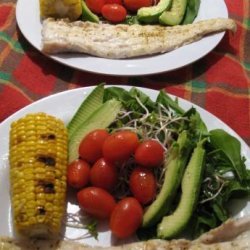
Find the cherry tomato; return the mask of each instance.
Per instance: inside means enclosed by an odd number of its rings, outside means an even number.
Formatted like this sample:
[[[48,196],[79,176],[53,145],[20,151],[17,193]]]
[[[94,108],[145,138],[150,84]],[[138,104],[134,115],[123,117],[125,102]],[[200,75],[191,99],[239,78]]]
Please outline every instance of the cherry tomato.
[[[105,141],[103,145],[103,156],[108,160],[115,163],[117,162],[120,163],[125,161],[129,159],[130,156],[134,153],[136,149],[139,144],[139,141],[136,133],[135,133],[131,131],[126,130],[122,131],[116,132],[110,135]]]
[[[89,9],[96,14],[101,14],[101,10],[104,5],[106,4],[106,0],[86,0],[86,4]]]
[[[123,5],[123,4],[122,0],[106,0],[106,4],[116,4]]]
[[[156,184],[156,180],[152,171],[148,169],[140,167],[136,167],[132,172],[130,176],[129,182],[129,186],[131,191],[133,195],[140,203],[144,205],[149,203],[150,202],[155,198],[157,185]]]
[[[113,3],[115,4],[105,4],[102,8],[101,12],[103,17],[107,20],[111,22],[116,23],[124,21],[126,19],[127,11],[122,5]]]
[[[77,193],[77,198],[80,208],[87,212],[90,215],[98,219],[105,219],[109,218],[116,204],[115,200],[114,200],[113,196],[103,189],[96,187],[88,187],[83,189]]]
[[[124,0],[124,4],[126,8],[130,11],[135,12],[139,9],[143,7],[147,7],[152,5],[153,3],[153,1],[151,0]]]
[[[67,181],[70,186],[77,189],[85,187],[89,182],[90,176],[90,167],[88,163],[86,161],[82,160],[79,160],[81,159],[73,161],[68,167],[67,172]]]
[[[143,211],[142,207],[138,201],[135,198],[131,197],[127,197],[118,202],[113,211],[111,215],[110,222],[110,228],[112,232],[116,237],[121,238],[126,238],[134,234],[141,224],[142,222],[143,215]]]
[[[86,135],[81,142],[79,148],[79,152],[80,158],[81,158],[87,161],[92,164],[100,158],[102,157],[102,147],[105,140],[109,135],[107,131],[103,129],[98,129],[96,130],[95,130]]]
[[[138,165],[146,167],[156,167],[160,165],[163,162],[164,158],[164,150],[161,144],[155,140],[146,140],[140,144],[136,150],[135,155],[135,160]]]
[[[92,167],[90,173],[90,179],[91,183],[93,186],[102,188],[106,190],[110,191],[114,188],[116,183],[117,183],[118,176],[117,169],[114,165],[103,158],[100,158]]]

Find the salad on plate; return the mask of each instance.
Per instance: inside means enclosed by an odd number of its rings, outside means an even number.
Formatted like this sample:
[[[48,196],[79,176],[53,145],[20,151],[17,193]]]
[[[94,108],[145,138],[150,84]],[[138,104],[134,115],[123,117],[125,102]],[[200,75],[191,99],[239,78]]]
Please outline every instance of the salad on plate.
[[[136,236],[137,240],[148,240],[161,239],[167,245],[169,240],[181,238],[196,239],[213,228],[217,232],[231,226],[237,228],[238,223],[226,222],[232,215],[228,205],[236,198],[243,197],[249,194],[249,170],[241,150],[241,145],[238,139],[222,129],[208,129],[195,107],[185,110],[164,91],[160,91],[155,101],[138,88],[127,90],[120,87],[106,87],[102,84],[95,88],[82,103],[68,124],[63,125],[61,121],[53,116],[42,113],[29,114],[12,123],[10,133],[10,184],[14,226],[16,233],[28,237],[64,237],[61,228],[68,226],[73,227],[76,231],[84,228],[88,231],[79,238],[94,237],[98,240],[99,232],[99,225],[105,221],[114,238],[128,240]],[[78,209],[76,213],[65,212],[66,191],[70,189],[71,199],[76,200],[75,205]]]

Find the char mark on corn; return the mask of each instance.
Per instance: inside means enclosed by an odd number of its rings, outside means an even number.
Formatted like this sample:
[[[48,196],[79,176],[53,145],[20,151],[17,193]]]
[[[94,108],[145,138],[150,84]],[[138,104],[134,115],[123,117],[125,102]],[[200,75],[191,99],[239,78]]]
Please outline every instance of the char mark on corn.
[[[11,200],[14,225],[17,232],[32,237],[46,237],[55,236],[60,233],[62,219],[65,211],[66,193],[66,184],[67,154],[67,131],[62,121],[44,113],[37,113],[33,114],[29,114],[22,118],[12,123],[10,133],[9,157],[10,167]]]

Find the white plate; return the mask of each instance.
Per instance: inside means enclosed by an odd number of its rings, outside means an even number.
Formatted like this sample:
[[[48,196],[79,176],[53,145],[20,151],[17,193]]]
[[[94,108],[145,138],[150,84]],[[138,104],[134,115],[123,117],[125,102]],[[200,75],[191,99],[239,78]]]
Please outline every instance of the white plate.
[[[8,154],[9,130],[11,122],[23,116],[28,113],[37,112],[45,112],[60,118],[67,123],[70,119],[83,100],[93,89],[93,87],[88,87],[86,88],[82,88],[66,91],[40,100],[22,109],[11,116],[0,125],[0,136],[1,140],[0,155],[0,195],[1,199],[0,214],[1,218],[0,229],[0,236],[13,236],[9,187],[9,167],[7,158]],[[196,108],[207,125],[209,129],[221,128],[227,131],[231,134],[235,136],[240,140],[242,148],[242,153],[247,159],[246,165],[250,168],[250,150],[246,143],[231,129],[224,123],[210,113],[199,107],[183,99],[179,98],[179,104],[185,109],[189,109],[192,105]],[[92,238],[85,239],[84,243],[95,245],[106,246],[119,243],[116,239],[112,238],[107,226],[103,223],[99,235],[99,242]],[[243,202],[242,199],[239,203],[235,202],[232,210],[235,216],[241,217],[250,213],[250,203],[247,201]],[[66,237],[75,238],[83,234],[82,230],[67,228],[66,233]],[[144,88],[138,88],[150,96],[154,101],[159,91],[157,91]],[[68,211],[73,212],[78,211],[79,207],[68,202]],[[129,89],[129,86],[120,86]]]
[[[168,53],[140,58],[115,60],[95,57],[83,54],[73,54],[50,56],[49,57],[61,63],[77,69],[103,74],[128,76],[133,75],[143,75],[152,74],[169,71],[179,68],[194,62],[213,50],[223,37],[224,32],[212,35],[192,44],[180,48],[174,51]],[[39,0],[18,0],[16,8],[16,16],[18,25],[21,31],[28,41],[37,49],[41,52],[41,29],[42,27],[39,15]],[[223,0],[201,0],[200,9],[196,20],[200,20],[221,17],[228,17],[227,8]]]

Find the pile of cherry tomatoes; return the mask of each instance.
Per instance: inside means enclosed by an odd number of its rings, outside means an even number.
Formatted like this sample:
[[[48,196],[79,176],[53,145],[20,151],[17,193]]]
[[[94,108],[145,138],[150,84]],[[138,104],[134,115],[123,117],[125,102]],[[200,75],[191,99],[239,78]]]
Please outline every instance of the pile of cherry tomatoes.
[[[77,198],[80,208],[90,215],[98,219],[108,219],[111,231],[115,235],[120,238],[125,238],[131,236],[138,228],[141,225],[143,216],[143,207],[151,203],[154,199],[156,195],[157,182],[152,168],[157,168],[162,165],[164,158],[164,150],[161,144],[157,141],[152,139],[140,141],[136,133],[128,130],[123,130],[109,134],[105,129],[97,129],[88,134],[81,142],[79,148],[79,154],[80,158],[69,165],[67,174],[68,184],[72,187],[78,189]],[[112,194],[119,181],[119,168],[127,161],[132,159],[135,164],[129,178],[129,187],[131,195],[118,201]]]
[[[86,0],[86,4],[90,10],[94,13],[98,15],[101,15],[107,20],[114,23],[118,23],[123,21],[126,19],[127,13],[128,12],[135,13],[139,8],[143,7],[147,7],[152,5],[152,0]]]

